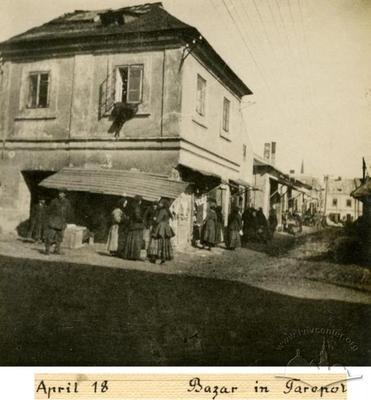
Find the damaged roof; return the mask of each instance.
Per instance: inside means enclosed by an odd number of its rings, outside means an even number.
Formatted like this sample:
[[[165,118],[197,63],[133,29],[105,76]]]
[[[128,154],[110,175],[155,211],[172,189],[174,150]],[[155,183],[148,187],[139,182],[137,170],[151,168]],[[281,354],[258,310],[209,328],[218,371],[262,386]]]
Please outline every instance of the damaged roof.
[[[181,21],[166,11],[161,2],[119,8],[114,10],[110,9],[98,10],[76,10],[58,17],[40,26],[31,29],[0,43],[0,50],[3,56],[14,57],[35,56],[49,52],[53,54],[70,49],[74,51],[108,51],[116,46],[127,47],[144,47],[145,45],[161,47],[176,42],[177,46],[189,45],[193,53],[199,56],[209,67],[220,78],[240,97],[252,94],[252,92],[230,67],[225,62],[196,28]]]
[[[47,40],[70,37],[92,37],[120,33],[163,31],[171,29],[179,29],[192,28],[191,26],[184,23],[164,10],[162,3],[149,3],[141,5],[126,7],[114,10],[110,9],[98,10],[76,10],[58,17],[40,26],[31,29],[23,33],[13,37],[3,43],[8,45],[23,42]]]

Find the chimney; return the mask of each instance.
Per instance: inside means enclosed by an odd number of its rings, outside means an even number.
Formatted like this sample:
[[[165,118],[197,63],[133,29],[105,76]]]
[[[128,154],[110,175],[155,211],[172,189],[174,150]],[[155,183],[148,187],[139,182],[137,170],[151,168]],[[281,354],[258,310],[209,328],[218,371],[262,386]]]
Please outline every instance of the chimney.
[[[274,165],[275,165],[276,159],[276,142],[271,142],[271,164]]]
[[[263,156],[265,160],[270,161],[270,143],[265,143],[264,146],[264,151]]]

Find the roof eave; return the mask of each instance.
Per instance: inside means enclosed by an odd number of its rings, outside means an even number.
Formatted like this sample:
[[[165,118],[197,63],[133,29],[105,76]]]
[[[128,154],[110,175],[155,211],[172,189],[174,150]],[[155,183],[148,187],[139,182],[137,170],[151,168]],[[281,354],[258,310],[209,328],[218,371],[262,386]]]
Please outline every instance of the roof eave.
[[[87,35],[64,37],[49,37],[15,41],[7,41],[0,43],[0,51],[5,58],[33,56],[46,53],[48,54],[52,51],[66,52],[71,51],[77,53],[83,53],[88,51],[101,52],[106,52],[118,48],[132,48],[136,46],[144,47],[149,46],[156,45],[157,47],[171,44],[177,47],[181,47],[182,43],[172,29],[167,30],[144,32],[117,32],[108,34],[96,35]]]
[[[193,27],[189,27],[183,30],[184,38],[186,40],[202,38],[202,39],[198,41],[199,45],[194,47],[193,51],[202,58],[204,62],[215,68],[218,65],[218,74],[222,76],[226,79],[232,83],[234,89],[240,97],[253,94],[252,90],[246,85],[223,59],[206,39],[202,35],[197,28]]]

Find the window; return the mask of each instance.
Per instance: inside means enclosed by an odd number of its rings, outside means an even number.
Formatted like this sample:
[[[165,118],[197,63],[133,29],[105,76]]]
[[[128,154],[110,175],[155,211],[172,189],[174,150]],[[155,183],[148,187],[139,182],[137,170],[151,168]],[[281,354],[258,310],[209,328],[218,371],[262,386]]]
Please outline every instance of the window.
[[[243,152],[243,158],[245,161],[247,154],[247,147],[244,143],[243,146],[243,150],[242,148]]]
[[[205,110],[206,90],[206,80],[204,79],[199,75],[197,77],[197,90],[196,107],[196,111],[199,115],[204,116],[205,116]]]
[[[29,74],[29,95],[28,108],[47,108],[49,101],[49,81],[50,81],[48,72],[33,72]]]
[[[116,71],[116,80],[115,101],[118,102],[129,103],[134,104],[142,102],[143,73],[143,65],[130,65],[126,66],[118,67]]]
[[[337,198],[333,198],[332,200],[332,204],[334,207],[338,207],[337,206],[338,203]]]
[[[229,132],[230,118],[230,102],[228,99],[224,98],[223,105],[223,129],[225,132]]]
[[[348,207],[352,207],[352,200],[351,199],[347,199],[346,202],[346,206]]]

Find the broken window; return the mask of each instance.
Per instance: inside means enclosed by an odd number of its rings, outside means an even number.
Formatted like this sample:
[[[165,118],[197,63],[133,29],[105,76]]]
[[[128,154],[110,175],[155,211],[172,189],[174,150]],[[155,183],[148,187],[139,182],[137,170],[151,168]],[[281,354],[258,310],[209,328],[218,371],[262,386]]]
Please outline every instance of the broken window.
[[[230,102],[228,99],[224,98],[223,105],[223,129],[225,132],[229,132],[230,124]]]
[[[130,104],[137,104],[142,102],[143,73],[143,65],[131,65],[127,66],[118,67],[116,71],[116,83],[115,98],[116,102],[120,102]]]
[[[205,114],[205,110],[206,90],[206,80],[199,75],[197,75],[197,90],[196,107],[196,111],[199,115],[204,116]]]
[[[29,76],[29,97],[28,108],[44,108],[48,107],[49,99],[49,88],[50,74],[47,72],[32,72]]]

